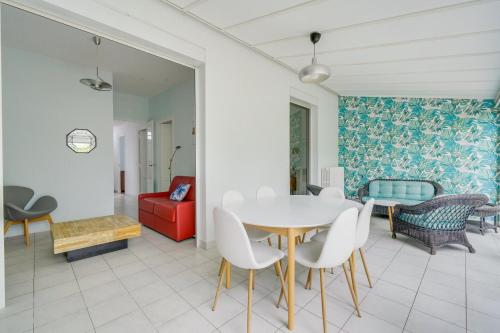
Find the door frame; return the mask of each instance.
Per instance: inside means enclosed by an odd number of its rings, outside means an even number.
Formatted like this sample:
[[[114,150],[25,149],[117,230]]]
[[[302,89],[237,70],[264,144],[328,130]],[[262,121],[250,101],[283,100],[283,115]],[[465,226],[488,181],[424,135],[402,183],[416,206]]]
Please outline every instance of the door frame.
[[[291,103],[301,106],[309,110],[309,156],[308,160],[309,176],[309,183],[320,185],[320,181],[319,177],[320,173],[320,170],[318,170],[318,109],[316,100],[311,96],[304,93],[296,89],[292,89],[291,93],[290,102]]]
[[[143,192],[143,186],[142,181],[143,183],[141,172],[141,133],[142,131],[146,131],[147,133],[147,129],[146,127],[142,127],[137,130],[137,134],[138,154],[138,163],[137,167],[139,182],[139,193],[142,193],[147,192],[145,191]],[[147,160],[146,163],[147,165]]]
[[[170,134],[171,138],[170,142],[171,144],[171,151],[173,151],[175,146],[174,143],[174,121],[170,118],[164,118],[156,122],[158,128],[156,129],[157,134],[156,138],[157,138],[157,149],[159,157],[158,160],[156,173],[158,176],[158,182],[161,186],[163,180],[162,169],[168,165],[162,165],[164,152],[162,148],[164,144],[161,139],[161,126],[168,123],[171,125],[171,130]],[[163,189],[158,189],[161,190]]]
[[[162,38],[152,38],[140,31],[122,30],[120,26],[126,18],[122,18],[119,22],[114,24],[92,18],[43,1],[21,0],[0,0],[0,4],[5,4],[80,30],[96,35],[179,64],[194,69],[195,75],[195,97],[196,171],[196,247],[208,248],[212,244],[204,240],[206,235],[206,182],[205,111],[206,95],[205,72],[206,50],[201,47],[167,32],[162,32]],[[4,284],[2,280],[2,271],[0,282],[0,308],[5,307]],[[3,246],[0,248],[0,261],[4,260]],[[3,229],[0,228],[0,243],[3,243]],[[0,173],[0,185],[3,185],[3,177]],[[3,162],[0,157],[0,172]],[[0,126],[1,122],[1,103],[0,105]],[[1,214],[4,207],[0,207]],[[0,75],[0,88],[2,83]],[[138,25],[134,21],[134,27]]]

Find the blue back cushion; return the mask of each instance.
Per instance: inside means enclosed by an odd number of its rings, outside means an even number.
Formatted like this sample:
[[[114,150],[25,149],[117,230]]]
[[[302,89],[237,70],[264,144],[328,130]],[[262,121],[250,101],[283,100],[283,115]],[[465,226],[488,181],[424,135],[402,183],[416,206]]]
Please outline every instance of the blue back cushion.
[[[179,184],[176,188],[170,195],[170,199],[176,201],[183,201],[184,199],[187,195],[191,186],[190,184]]]
[[[434,187],[430,183],[414,181],[403,181],[374,180],[369,184],[369,196],[376,198],[395,198],[415,200],[424,201],[433,198],[434,194]]]

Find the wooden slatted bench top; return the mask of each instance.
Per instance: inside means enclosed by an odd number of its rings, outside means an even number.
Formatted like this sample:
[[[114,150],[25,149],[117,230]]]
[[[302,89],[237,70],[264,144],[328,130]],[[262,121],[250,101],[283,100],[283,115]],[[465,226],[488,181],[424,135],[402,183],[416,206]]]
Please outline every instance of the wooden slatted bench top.
[[[54,243],[54,254],[61,253],[93,246],[136,237],[141,236],[141,227],[139,223],[127,216],[121,215],[113,215],[108,216],[57,223],[52,224],[51,230]]]

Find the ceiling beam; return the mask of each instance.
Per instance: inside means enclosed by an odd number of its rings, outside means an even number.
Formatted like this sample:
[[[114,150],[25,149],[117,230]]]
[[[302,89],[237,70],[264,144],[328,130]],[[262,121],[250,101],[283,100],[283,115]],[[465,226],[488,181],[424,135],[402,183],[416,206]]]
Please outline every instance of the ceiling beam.
[[[375,44],[365,46],[361,46],[339,49],[335,49],[319,51],[316,52],[316,55],[326,55],[351,51],[359,51],[371,49],[376,48],[398,46],[402,45],[415,44],[432,41],[440,41],[452,39],[457,39],[466,36],[473,36],[488,33],[500,32],[500,29],[491,29],[489,30],[475,31],[471,32],[454,34],[433,37],[429,37],[417,39],[394,42]],[[297,58],[298,57],[311,56],[311,52],[306,53],[294,54],[292,55],[276,56],[276,58],[281,59]]]
[[[371,20],[358,23],[351,24],[329,29],[327,29],[320,31],[322,34],[326,34],[337,31],[349,30],[354,28],[361,27],[365,27],[382,23],[396,21],[406,18],[413,17],[417,17],[426,15],[438,12],[447,11],[451,9],[462,8],[473,6],[481,5],[487,3],[494,2],[497,0],[472,0],[468,2],[444,6],[428,9],[413,12],[384,18]],[[261,46],[278,42],[295,40],[296,39],[302,39],[308,36],[309,31],[307,34],[303,34],[277,39],[256,43],[252,46]]]
[[[238,23],[227,26],[222,27],[222,29],[226,30],[244,25],[260,20],[264,18],[278,15],[289,12],[294,10],[303,8],[312,5],[316,3],[328,1],[329,0],[310,0],[305,2],[292,6],[271,12],[267,14],[252,18]],[[272,1],[274,0],[269,0]]]
[[[465,69],[443,70],[439,70],[419,71],[403,72],[389,73],[385,72],[381,73],[354,74],[333,75],[335,79],[343,78],[356,77],[374,76],[383,75],[401,75],[416,74],[439,73],[447,73],[466,72],[487,71],[496,70],[500,70],[500,67],[489,67],[485,68],[471,68]]]
[[[450,55],[436,56],[423,57],[405,58],[389,60],[384,60],[369,62],[352,63],[344,64],[331,64],[328,66],[333,67],[357,66],[360,65],[380,64],[389,63],[394,63],[412,61],[428,60],[439,59],[451,59],[457,57],[474,56],[485,55],[489,55],[500,54],[500,51],[496,51],[494,52],[487,52],[467,53],[463,53]]]

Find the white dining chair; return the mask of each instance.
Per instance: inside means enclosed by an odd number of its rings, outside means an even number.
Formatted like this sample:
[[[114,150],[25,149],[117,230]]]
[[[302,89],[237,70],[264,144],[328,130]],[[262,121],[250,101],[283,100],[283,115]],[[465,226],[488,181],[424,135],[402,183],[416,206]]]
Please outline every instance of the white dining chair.
[[[245,199],[242,193],[234,190],[230,190],[223,193],[222,203],[222,207],[224,208],[231,204],[236,204],[244,202]],[[270,238],[272,235],[272,233],[267,232],[257,229],[245,226],[249,239],[254,242],[258,242],[268,240],[269,245],[272,245]]]
[[[225,270],[228,269],[230,264],[248,270],[248,298],[247,321],[247,332],[251,332],[252,296],[252,292],[255,276],[255,270],[266,268],[273,264],[279,273],[279,278],[283,291],[285,286],[280,264],[280,260],[284,257],[284,253],[280,250],[257,242],[251,242],[241,221],[233,212],[220,208],[214,208],[215,237],[217,248],[223,258],[223,271],[219,278],[218,284],[212,308],[212,311],[215,311],[221,288]],[[285,301],[287,301],[286,293],[285,295]]]
[[[259,242],[264,241],[267,239],[269,246],[272,246],[271,239],[272,233],[267,232],[254,228],[249,227],[244,225],[246,231],[249,239],[253,242]],[[224,193],[222,199],[222,207],[224,208],[231,204],[236,204],[244,202],[245,198],[241,192],[233,190],[229,190]],[[218,275],[220,276],[222,274],[223,266],[223,258],[221,262]],[[230,279],[231,273],[231,269],[229,266],[227,270],[228,272],[228,279]],[[230,283],[226,284],[230,286]]]
[[[355,297],[350,280],[347,274],[345,263],[349,258],[353,252],[356,236],[356,227],[358,216],[358,209],[354,208],[349,208],[340,214],[327,232],[325,242],[308,242],[298,245],[295,250],[295,258],[296,262],[303,266],[313,269],[318,269],[320,273],[320,283],[323,323],[324,332],[327,333],[326,306],[324,276],[325,268],[342,266],[344,270],[353,301]],[[281,294],[278,302],[278,306],[281,299]],[[284,295],[284,288],[282,292]]]
[[[276,197],[276,193],[273,188],[272,188],[268,186],[262,186],[260,187],[259,187],[256,193],[256,196],[257,200],[263,200]],[[281,235],[278,235],[278,248],[281,249],[282,247],[282,243]],[[272,243],[269,244],[272,245]],[[270,237],[269,240],[271,239]]]
[[[319,194],[319,198],[324,198],[341,199],[345,199],[344,192],[340,189],[336,187],[326,187],[322,189],[321,190]],[[317,234],[318,233],[324,230],[326,230],[330,227],[320,227],[316,229]],[[302,244],[305,240],[306,233],[304,233],[300,241]]]
[[[353,288],[356,298],[356,303],[358,298],[355,274],[356,270],[355,255],[354,251],[359,250],[360,255],[369,286],[371,288],[373,287],[367,264],[365,254],[363,248],[367,241],[369,236],[371,216],[374,204],[374,199],[369,199],[359,213],[356,231],[356,237],[353,252],[349,261],[351,272],[351,279]],[[324,231],[313,236],[311,240],[314,242],[320,242],[324,243],[327,239],[328,231]],[[356,306],[359,316],[359,305],[357,304]]]
[[[319,196],[321,198],[332,198],[345,199],[345,197],[344,192],[340,189],[336,187],[325,187],[320,191]]]
[[[273,188],[272,188],[268,186],[262,186],[260,187],[259,187],[256,193],[256,198],[259,199],[271,198],[276,197],[276,193]]]

